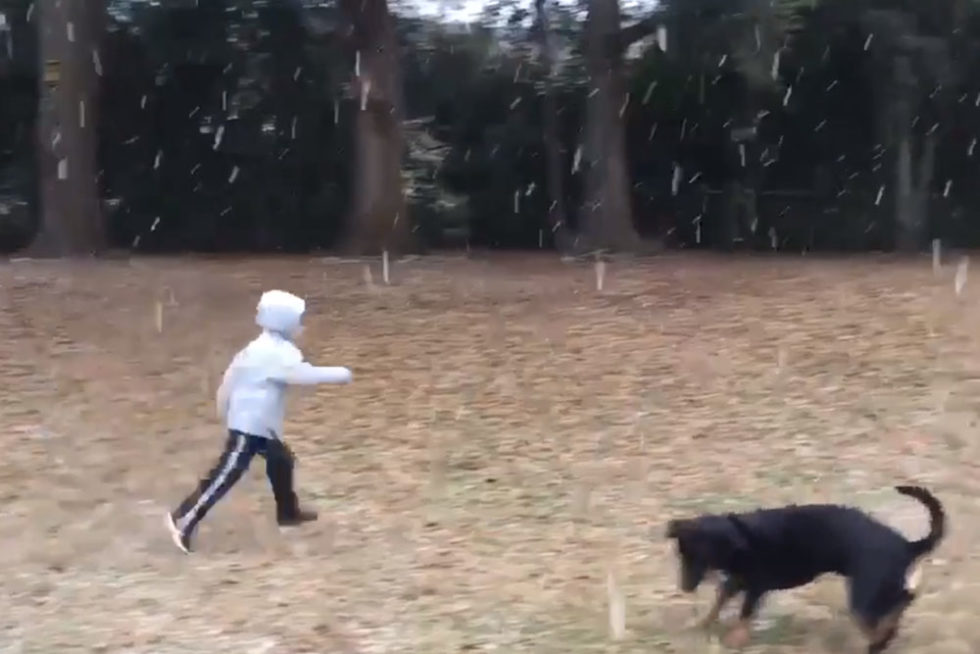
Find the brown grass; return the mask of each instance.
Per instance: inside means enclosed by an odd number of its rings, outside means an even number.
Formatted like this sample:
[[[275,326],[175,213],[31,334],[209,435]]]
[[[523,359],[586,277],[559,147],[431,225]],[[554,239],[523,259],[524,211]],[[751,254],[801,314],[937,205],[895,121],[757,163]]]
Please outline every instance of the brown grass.
[[[611,261],[599,294],[592,265],[559,263],[554,257],[443,258],[392,263],[392,286],[382,286],[378,261],[367,284],[363,263],[308,259],[229,261],[157,259],[92,263],[18,262],[0,266],[0,362],[3,518],[0,522],[0,643],[11,652],[265,653],[340,652],[426,653],[477,651],[552,653],[718,651],[687,624],[710,606],[712,590],[678,596],[674,557],[661,535],[667,517],[705,510],[811,500],[845,501],[870,509],[912,535],[925,530],[924,511],[889,488],[911,479],[933,487],[950,510],[951,534],[925,571],[925,596],[910,610],[896,651],[967,654],[980,639],[980,567],[976,497],[980,496],[975,411],[980,367],[976,284],[954,296],[952,265],[935,279],[926,260],[732,259],[671,255],[644,262]],[[261,289],[283,286],[311,300],[304,350],[312,361],[353,367],[354,385],[322,388],[294,396],[287,438],[298,455],[300,494],[324,516],[310,528],[279,534],[260,463],[202,525],[195,556],[180,556],[166,537],[162,517],[218,455],[224,432],[213,416],[213,388],[231,354],[253,335],[252,310]],[[770,599],[755,630],[753,652],[860,653],[862,640],[846,616],[841,582],[829,580]],[[613,642],[607,589],[624,596],[626,631]]]

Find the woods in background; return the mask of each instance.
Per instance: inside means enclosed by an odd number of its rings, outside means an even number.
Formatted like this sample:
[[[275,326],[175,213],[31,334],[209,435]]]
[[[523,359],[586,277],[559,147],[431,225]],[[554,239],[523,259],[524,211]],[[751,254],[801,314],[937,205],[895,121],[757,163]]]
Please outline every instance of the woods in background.
[[[976,135],[980,122],[979,3],[973,0],[678,0],[627,6],[616,0],[489,2],[480,20],[467,26],[421,17],[404,5],[379,0],[326,2],[220,0],[154,4],[132,1],[60,3],[0,0],[0,243],[6,249],[68,256],[119,246],[143,251],[214,250],[306,251],[336,247],[360,255],[448,246],[555,247],[568,254],[605,250],[644,252],[669,246],[777,249],[920,249],[935,236],[966,246],[979,242]]]

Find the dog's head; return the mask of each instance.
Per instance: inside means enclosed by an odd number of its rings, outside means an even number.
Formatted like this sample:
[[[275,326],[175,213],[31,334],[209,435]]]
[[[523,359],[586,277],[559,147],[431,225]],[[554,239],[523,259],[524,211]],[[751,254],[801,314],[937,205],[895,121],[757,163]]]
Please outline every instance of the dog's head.
[[[705,578],[708,572],[715,568],[714,562],[717,544],[715,539],[698,519],[678,519],[668,522],[666,534],[667,538],[675,541],[680,564],[680,587],[683,592],[691,593],[695,591]]]
[[[731,568],[751,547],[749,528],[737,515],[706,515],[691,519],[672,520],[668,523],[666,533],[667,538],[676,541],[678,554],[680,561],[680,589],[685,592],[694,592],[711,571],[732,572]]]

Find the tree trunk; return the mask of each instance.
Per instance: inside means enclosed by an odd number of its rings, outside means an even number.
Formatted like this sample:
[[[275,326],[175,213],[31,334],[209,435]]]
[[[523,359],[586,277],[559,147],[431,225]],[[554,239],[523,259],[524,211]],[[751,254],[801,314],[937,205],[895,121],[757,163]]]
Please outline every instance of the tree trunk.
[[[934,173],[936,144],[934,135],[924,135],[919,155],[918,170],[914,170],[915,159],[914,136],[912,130],[912,117],[917,88],[909,57],[897,56],[894,63],[894,75],[896,94],[891,106],[895,150],[895,173],[894,240],[896,249],[906,252],[917,252],[926,245],[928,203]]]
[[[925,246],[925,233],[928,226],[929,204],[935,172],[935,159],[937,144],[936,137],[928,133],[923,139],[922,150],[919,162],[916,191],[916,205],[923,230],[921,244]]]
[[[40,217],[38,233],[30,249],[35,256],[67,256],[90,255],[102,251],[107,245],[106,227],[103,220],[98,178],[96,112],[99,90],[98,54],[105,7],[101,0],[37,0],[40,52],[38,147]]]
[[[542,60],[545,70],[542,124],[546,163],[546,180],[549,198],[548,223],[551,228],[556,249],[563,253],[572,247],[572,239],[567,227],[564,194],[564,177],[557,104],[554,91],[554,71],[556,56],[547,13],[544,0],[535,0]]]
[[[397,40],[386,0],[341,0],[342,9],[353,26],[356,63],[351,88],[356,106],[355,131],[354,192],[346,226],[345,241],[346,249],[356,254],[375,255],[385,250],[394,253],[414,250],[415,244],[404,197],[401,167],[404,148],[402,96]]]
[[[722,229],[716,245],[721,249],[727,251],[734,250],[740,231],[741,214],[743,206],[743,199],[745,191],[739,179],[732,179],[725,182],[723,186],[723,204],[724,208],[721,214]]]
[[[912,184],[912,166],[911,135],[907,131],[899,137],[895,163],[896,185],[895,208],[895,244],[897,249],[904,251],[914,251],[916,247],[916,234],[918,230],[915,223],[916,218],[912,203],[913,191]]]
[[[633,222],[623,120],[626,102],[623,77],[621,52],[619,47],[620,17],[618,0],[589,0],[586,30],[586,63],[591,86],[586,109],[586,197],[580,220],[580,227],[592,248],[622,251],[638,251],[643,244]]]
[[[896,246],[899,251],[916,252],[925,248],[928,223],[928,208],[935,163],[936,142],[933,136],[924,136],[917,171],[913,171],[913,152],[911,135],[908,129],[899,142],[896,164]]]

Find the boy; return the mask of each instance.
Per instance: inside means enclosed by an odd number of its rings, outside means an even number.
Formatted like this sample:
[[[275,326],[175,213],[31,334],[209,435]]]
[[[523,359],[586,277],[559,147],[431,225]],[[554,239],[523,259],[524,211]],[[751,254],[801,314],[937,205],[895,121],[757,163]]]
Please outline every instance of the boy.
[[[241,477],[257,453],[266,459],[266,472],[273,491],[279,526],[290,526],[317,519],[317,513],[300,508],[293,487],[293,454],[280,439],[283,427],[285,391],[289,384],[350,383],[353,374],[346,367],[315,367],[304,361],[302,354],[293,342],[302,330],[301,321],[306,308],[304,299],[283,291],[271,290],[262,295],[257,307],[256,323],[264,330],[234,357],[224,375],[216,397],[219,417],[226,419],[228,435],[224,451],[215,466],[175,511],[168,513],[167,524],[175,544],[185,553],[190,552],[190,540],[198,523],[214,505]]]

